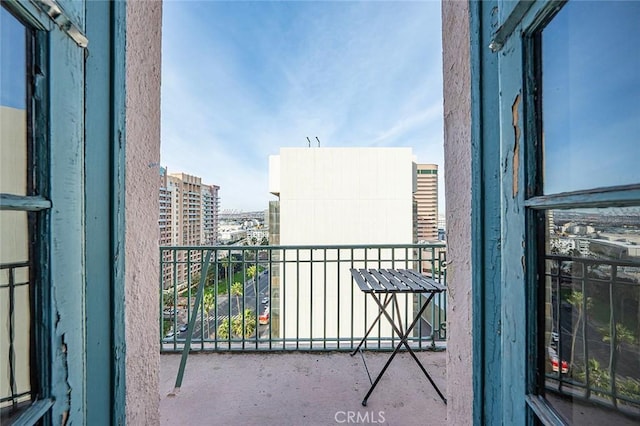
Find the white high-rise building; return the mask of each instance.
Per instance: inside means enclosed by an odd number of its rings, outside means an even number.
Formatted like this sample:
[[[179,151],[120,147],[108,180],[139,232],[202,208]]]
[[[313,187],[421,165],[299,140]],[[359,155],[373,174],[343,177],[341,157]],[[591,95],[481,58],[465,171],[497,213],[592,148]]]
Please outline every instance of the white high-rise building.
[[[279,244],[284,246],[293,245],[344,245],[411,244],[414,240],[413,196],[416,179],[414,157],[410,148],[281,148],[279,155],[270,156],[269,191],[279,197]],[[326,262],[326,267],[311,268],[310,263],[286,263],[283,271],[279,270],[274,281],[280,289],[280,337],[294,337],[289,330],[297,332],[299,338],[322,335],[326,331],[327,338],[351,336],[351,326],[355,335],[364,335],[365,297],[358,288],[352,289],[349,263]],[[379,308],[369,299],[367,307],[367,318],[375,318]],[[413,304],[400,300],[402,313],[406,309],[412,317]],[[407,259],[407,250],[398,250],[394,255],[396,260]],[[391,328],[383,324],[380,335],[391,335]],[[393,266],[385,260],[374,266],[383,268]],[[357,249],[354,256],[364,259],[364,249]],[[366,258],[370,261],[376,261],[377,252],[371,252]],[[342,303],[337,308],[335,300],[350,301],[354,293],[353,303]],[[326,310],[310,308],[311,297],[315,306],[326,306]],[[346,260],[350,254],[348,249],[339,257]],[[392,255],[388,252],[380,257],[391,259]],[[365,267],[357,262],[352,267]],[[338,326],[336,318],[343,318]],[[299,260],[304,261],[302,252]],[[310,285],[312,276],[314,287]]]

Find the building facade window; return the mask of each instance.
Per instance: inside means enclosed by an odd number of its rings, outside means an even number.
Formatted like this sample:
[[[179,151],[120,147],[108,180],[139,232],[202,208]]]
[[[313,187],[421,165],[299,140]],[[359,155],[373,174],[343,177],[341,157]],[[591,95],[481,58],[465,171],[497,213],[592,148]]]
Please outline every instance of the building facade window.
[[[569,424],[601,424],[603,417],[617,424],[632,424],[640,419],[640,196],[640,170],[635,163],[640,156],[640,53],[636,43],[640,36],[637,20],[640,16],[640,5],[630,2],[570,2],[551,16],[547,24],[532,35],[533,56],[532,67],[538,99],[532,112],[538,125],[527,137],[527,147],[539,147],[532,153],[538,168],[532,175],[531,185],[537,192],[524,202],[529,205],[530,241],[537,258],[537,305],[534,309],[537,327],[535,391],[561,420]]]

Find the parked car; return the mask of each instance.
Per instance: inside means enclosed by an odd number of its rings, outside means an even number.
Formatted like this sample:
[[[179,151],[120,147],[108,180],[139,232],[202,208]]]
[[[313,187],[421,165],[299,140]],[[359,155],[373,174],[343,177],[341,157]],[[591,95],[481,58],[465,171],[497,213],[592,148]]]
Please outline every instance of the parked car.
[[[172,319],[176,314],[176,309],[174,308],[165,308],[163,311],[163,317],[166,319]]]
[[[549,361],[551,365],[553,372],[561,371],[562,374],[567,374],[569,370],[569,366],[567,361],[563,359],[561,362],[557,354],[557,347],[559,338],[558,333],[552,331],[551,336],[551,341],[548,347],[548,353]]]
[[[264,297],[261,301],[262,304],[266,304],[269,303],[269,299],[268,297]]]
[[[188,324],[183,324],[179,329],[180,333],[186,332],[188,329]]]
[[[269,320],[270,312],[268,305],[265,309],[263,314],[259,315],[258,320],[259,324],[263,325],[268,324]]]

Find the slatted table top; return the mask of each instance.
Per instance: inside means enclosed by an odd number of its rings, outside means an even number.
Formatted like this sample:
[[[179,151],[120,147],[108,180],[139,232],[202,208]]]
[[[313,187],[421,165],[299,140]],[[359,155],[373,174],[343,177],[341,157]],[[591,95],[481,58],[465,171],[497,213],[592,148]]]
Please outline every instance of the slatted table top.
[[[406,269],[352,269],[350,271],[356,283],[363,292],[370,293],[391,293],[395,292],[404,293],[439,293],[445,290],[445,286],[432,279],[420,274],[415,271]]]

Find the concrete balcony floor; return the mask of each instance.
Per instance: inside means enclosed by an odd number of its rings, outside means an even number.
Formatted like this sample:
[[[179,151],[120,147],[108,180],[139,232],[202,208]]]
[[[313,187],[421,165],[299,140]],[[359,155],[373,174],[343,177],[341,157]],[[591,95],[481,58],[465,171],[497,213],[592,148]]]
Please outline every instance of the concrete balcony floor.
[[[197,353],[189,355],[181,389],[173,396],[169,396],[173,391],[180,361],[180,354],[161,354],[160,391],[160,413],[162,425],[326,425],[364,423],[391,425],[426,425],[446,423],[446,407],[408,352],[398,354],[370,397],[365,408],[360,403],[371,385],[362,358],[358,353],[352,358],[348,352],[288,352],[284,353]],[[441,390],[446,395],[446,377],[445,352],[421,351],[416,354]],[[383,367],[390,353],[365,352],[366,363],[373,380]]]

